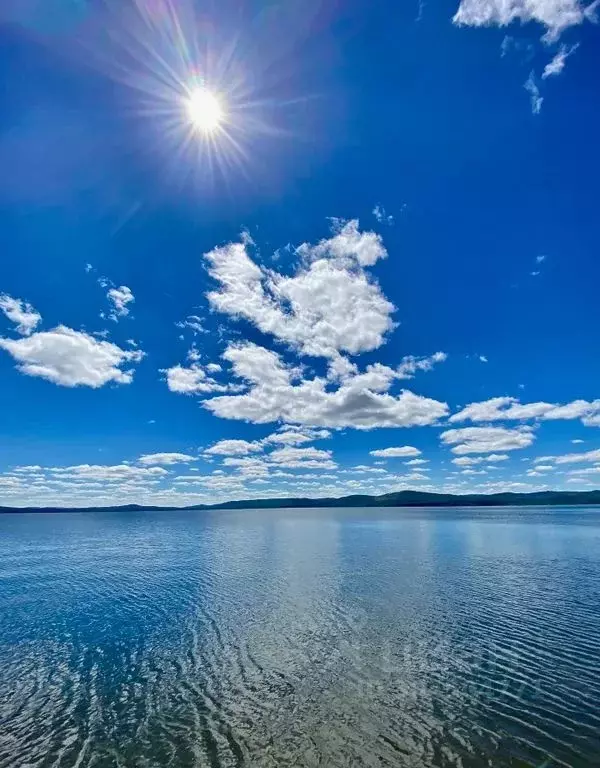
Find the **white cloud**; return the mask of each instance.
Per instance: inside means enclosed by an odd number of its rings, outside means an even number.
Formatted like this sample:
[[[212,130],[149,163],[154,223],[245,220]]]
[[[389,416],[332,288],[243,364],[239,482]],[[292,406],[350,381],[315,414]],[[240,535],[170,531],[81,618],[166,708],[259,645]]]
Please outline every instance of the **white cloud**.
[[[229,385],[220,384],[213,378],[207,375],[203,367],[197,364],[193,364],[188,367],[177,365],[167,369],[161,369],[160,372],[166,375],[167,385],[171,392],[186,394],[220,392],[230,391],[232,389]]]
[[[414,472],[404,476],[399,476],[396,478],[398,481],[411,483],[412,482],[419,482],[425,480],[430,480],[429,477],[418,472]]]
[[[383,245],[381,236],[373,232],[360,232],[358,220],[345,221],[338,219],[333,219],[335,233],[331,238],[322,240],[315,246],[305,243],[298,247],[297,252],[308,260],[312,261],[324,258],[332,258],[342,261],[347,260],[349,266],[355,261],[362,266],[372,266],[380,259],[387,257],[387,252]]]
[[[202,320],[199,316],[195,315],[188,315],[184,321],[180,321],[175,323],[176,327],[183,329],[187,328],[193,331],[194,336],[199,333],[204,333],[206,332],[202,324]]]
[[[226,457],[222,462],[224,466],[237,467],[238,471],[244,476],[250,477],[261,476],[265,476],[269,474],[269,468],[267,463],[263,458],[247,457]]]
[[[84,464],[80,465],[48,468],[47,471],[53,474],[73,479],[82,478],[90,480],[107,481],[136,480],[161,477],[167,474],[167,471],[160,467],[138,467],[126,464],[114,465],[94,465]]]
[[[582,418],[582,423],[586,426],[596,427],[600,427],[600,410],[599,412],[591,414]]]
[[[276,446],[298,446],[319,439],[324,439],[332,436],[330,431],[323,429],[314,429],[289,425],[285,425],[277,431],[261,440],[249,441],[242,439],[225,439],[216,443],[204,451],[204,455],[245,456],[252,453],[263,452],[266,448]],[[305,450],[311,452],[315,450],[310,448]],[[309,455],[305,453],[295,455]]]
[[[488,358],[484,355],[479,355],[479,358],[480,362],[485,363],[487,363],[488,362]]]
[[[192,345],[187,354],[187,359],[193,363],[197,363],[201,358],[201,354],[194,343]]]
[[[119,317],[123,317],[128,315],[130,311],[127,305],[135,301],[134,296],[130,288],[124,285],[123,286],[110,288],[107,293],[107,297],[112,304],[113,308],[109,316],[112,320],[117,321]]]
[[[544,420],[567,420],[581,418],[582,423],[587,426],[596,426],[600,425],[600,400],[591,401],[577,400],[561,406],[556,406],[545,414],[542,418]]]
[[[554,57],[545,67],[543,71],[542,78],[543,79],[560,74],[563,70],[565,66],[567,58],[575,52],[579,46],[578,44],[571,46],[567,46],[562,44]],[[538,263],[544,260],[545,257],[538,257]]]
[[[339,471],[339,474],[346,473],[362,473],[387,474],[387,470],[381,468],[375,467],[371,467],[367,465],[357,465],[351,469]],[[411,464],[408,461],[407,464]]]
[[[385,449],[379,449],[370,451],[370,455],[380,458],[414,457],[421,455],[421,451],[415,447],[411,446],[402,446],[398,447],[389,447]]]
[[[379,204],[376,204],[372,211],[374,218],[380,223],[384,223],[391,226],[394,222],[394,217],[387,214],[385,208]]]
[[[410,426],[434,424],[449,412],[446,404],[404,390],[396,394],[389,393],[399,380],[410,379],[419,371],[427,371],[448,357],[441,351],[427,357],[405,356],[395,369],[375,362],[362,371],[342,353],[356,354],[375,349],[384,343],[386,333],[394,327],[390,315],[395,309],[364,270],[387,255],[379,234],[359,231],[357,220],[346,222],[334,220],[334,235],[314,245],[305,243],[295,250],[302,261],[291,278],[255,263],[247,252],[252,243],[247,237],[204,254],[210,276],[220,285],[207,295],[212,308],[229,315],[243,318],[299,354],[327,359],[327,375],[307,378],[308,368],[289,365],[279,353],[251,342],[230,343],[222,357],[231,365],[231,373],[246,384],[222,385],[206,375],[216,369],[195,363],[188,368],[178,365],[165,371],[169,388],[175,392],[207,394],[224,391],[231,394],[205,399],[203,406],[219,417],[258,423],[279,422],[294,425],[262,441],[296,446],[329,435],[305,432],[309,428],[324,427],[369,429],[382,426]]]
[[[596,449],[590,451],[578,453],[567,454],[556,456],[538,457],[535,461],[536,463],[540,462],[553,461],[557,464],[563,464],[595,462],[600,462],[600,449]]]
[[[14,298],[6,294],[0,294],[0,309],[10,321],[16,325],[17,332],[23,335],[27,336],[31,334],[41,320],[41,315],[28,303],[22,300]]]
[[[600,414],[600,400],[591,401],[577,400],[562,405],[543,402],[521,404],[519,400],[513,397],[503,396],[476,403],[472,403],[450,417],[449,422],[454,423],[463,421],[480,422],[491,422],[501,420],[523,420],[538,419],[547,421],[552,420],[559,420],[582,419],[583,423],[589,426],[595,426],[594,421]]]
[[[138,463],[145,466],[168,465],[193,462],[198,460],[198,458],[187,454],[172,452],[170,453],[159,453],[142,455],[138,460]]]
[[[299,369],[286,366],[278,354],[254,344],[244,343],[228,347],[223,357],[231,363],[235,375],[249,382],[249,390],[244,394],[215,397],[203,402],[205,407],[219,417],[249,421],[254,423],[283,422],[319,427],[368,429],[379,427],[421,426],[433,424],[448,413],[447,404],[417,395],[405,389],[397,397],[387,393],[396,377],[395,371],[379,364],[368,366],[365,372],[345,378],[336,390],[327,379],[319,377],[297,381],[300,375]]]
[[[401,379],[412,379],[418,371],[430,371],[436,363],[446,362],[447,354],[443,352],[437,352],[430,356],[419,358],[412,356],[405,356],[396,370],[396,378]]]
[[[586,17],[590,17],[592,5],[587,7],[579,0],[461,0],[458,10],[453,19],[454,24],[472,26],[505,26],[515,21],[525,23],[533,21],[537,22],[546,28],[545,40],[551,42],[557,39],[563,31],[569,27],[583,23]]]
[[[582,468],[581,467],[570,471],[568,474],[573,475],[596,475],[600,474],[600,464],[595,466]],[[537,469],[541,469],[541,467],[537,467]]]
[[[452,452],[459,455],[485,453],[491,453],[497,451],[509,451],[529,447],[534,442],[534,434],[530,428],[522,427],[515,429],[508,429],[501,427],[467,427],[467,428],[448,430],[441,434],[441,441],[446,445],[453,445]]]
[[[98,388],[112,381],[123,384],[130,384],[133,378],[133,370],[120,370],[124,364],[139,362],[143,356],[143,352],[136,350],[127,351],[112,343],[96,339],[91,335],[63,326],[59,326],[49,331],[39,332],[18,340],[0,338],[0,347],[9,353],[17,362],[17,369],[28,375],[40,377],[59,385],[68,387],[83,386]]]
[[[409,461],[405,462],[406,466],[418,466],[427,464],[430,461],[427,459],[420,458],[416,458]]]
[[[279,430],[263,439],[262,442],[266,444],[271,443],[294,446],[303,444],[331,437],[331,431],[324,429],[312,429],[305,427],[299,427],[292,425],[284,425]]]
[[[333,469],[338,465],[331,459],[332,453],[330,450],[317,449],[313,447],[299,448],[286,446],[286,447],[274,450],[268,456],[268,460],[275,464],[289,468],[310,468]]]
[[[470,466],[483,463],[496,463],[502,461],[508,460],[509,456],[505,454],[492,454],[487,456],[473,457],[469,457],[465,456],[452,459],[452,463],[458,466]]]
[[[254,441],[249,441],[241,439],[225,439],[216,443],[204,451],[206,455],[244,456],[250,453],[259,452],[263,450],[262,442]]]
[[[540,264],[544,262],[547,258],[547,256],[545,255],[540,255],[536,256],[536,263]]]
[[[229,315],[246,319],[262,331],[288,344],[301,353],[314,356],[336,358],[341,350],[353,354],[375,349],[383,344],[386,333],[394,327],[391,317],[394,307],[384,296],[378,286],[363,269],[386,255],[379,236],[372,232],[358,232],[358,221],[351,221],[341,227],[336,235],[313,246],[304,244],[297,249],[304,261],[292,278],[257,265],[248,255],[246,242],[232,243],[205,254],[210,276],[220,284],[218,289],[208,293],[208,300],[214,309]]]
[[[585,442],[581,439],[574,439],[570,441],[572,442],[570,443],[575,444],[581,444]]]
[[[539,114],[541,110],[544,98],[540,94],[539,88],[536,82],[534,71],[531,71],[523,87],[530,94],[531,109],[533,114]]]
[[[484,401],[470,404],[449,418],[449,422],[453,423],[462,421],[483,422],[490,422],[495,420],[522,419],[536,418],[546,412],[551,406],[545,403],[538,403],[522,406],[517,399],[510,397],[497,397]]]

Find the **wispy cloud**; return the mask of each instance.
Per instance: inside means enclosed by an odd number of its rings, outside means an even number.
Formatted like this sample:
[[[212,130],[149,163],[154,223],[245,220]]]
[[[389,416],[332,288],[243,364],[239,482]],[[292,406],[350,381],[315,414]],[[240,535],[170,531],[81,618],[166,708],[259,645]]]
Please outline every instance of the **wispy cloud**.
[[[378,203],[374,208],[372,212],[376,220],[380,223],[384,223],[390,225],[394,224],[394,217],[386,212],[385,208]]]
[[[567,58],[573,54],[578,49],[579,45],[578,43],[569,47],[561,43],[559,50],[549,63],[545,67],[542,74],[542,79],[559,75],[564,69]]]
[[[532,113],[536,115],[540,113],[544,99],[541,95],[535,78],[535,73],[531,71],[523,87],[529,93]]]
[[[13,298],[7,294],[0,294],[0,309],[9,320],[16,325],[16,331],[21,334],[26,336],[32,333],[42,319],[40,314],[28,303],[20,299]]]

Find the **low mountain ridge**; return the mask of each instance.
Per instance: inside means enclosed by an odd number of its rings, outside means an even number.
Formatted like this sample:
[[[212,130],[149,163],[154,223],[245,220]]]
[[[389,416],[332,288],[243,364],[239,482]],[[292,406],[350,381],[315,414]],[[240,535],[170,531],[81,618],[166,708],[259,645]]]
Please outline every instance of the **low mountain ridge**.
[[[168,507],[132,504],[92,507],[18,507],[0,506],[0,513],[102,511],[147,511],[167,509],[184,510],[252,509],[357,507],[432,507],[477,506],[544,506],[600,505],[600,490],[582,491],[546,491],[526,493],[469,494],[461,495],[405,490],[376,496],[366,495],[353,495],[341,497],[315,498],[277,498],[242,500],[236,500],[210,505],[195,505],[180,507]]]

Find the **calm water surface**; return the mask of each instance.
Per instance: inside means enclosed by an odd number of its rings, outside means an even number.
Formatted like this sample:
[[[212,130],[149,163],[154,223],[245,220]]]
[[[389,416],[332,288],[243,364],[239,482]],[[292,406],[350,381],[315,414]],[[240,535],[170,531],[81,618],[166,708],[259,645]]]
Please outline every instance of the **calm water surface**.
[[[546,766],[600,766],[600,510],[582,509],[321,510],[0,515],[0,768],[129,768],[219,766]]]

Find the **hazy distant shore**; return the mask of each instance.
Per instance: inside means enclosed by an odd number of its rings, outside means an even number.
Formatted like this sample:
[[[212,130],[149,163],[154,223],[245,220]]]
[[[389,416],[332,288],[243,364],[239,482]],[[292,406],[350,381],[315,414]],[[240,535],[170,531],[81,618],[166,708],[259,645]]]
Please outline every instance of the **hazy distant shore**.
[[[363,495],[354,495],[337,498],[273,498],[229,501],[217,504],[170,507],[134,504],[86,507],[24,507],[0,506],[0,513],[53,512],[135,511],[149,511],[162,509],[187,510],[250,509],[360,507],[444,507],[467,506],[547,506],[600,505],[600,489],[590,491],[550,491],[527,493],[471,494],[465,495],[443,494],[414,491],[404,491],[377,496]]]

